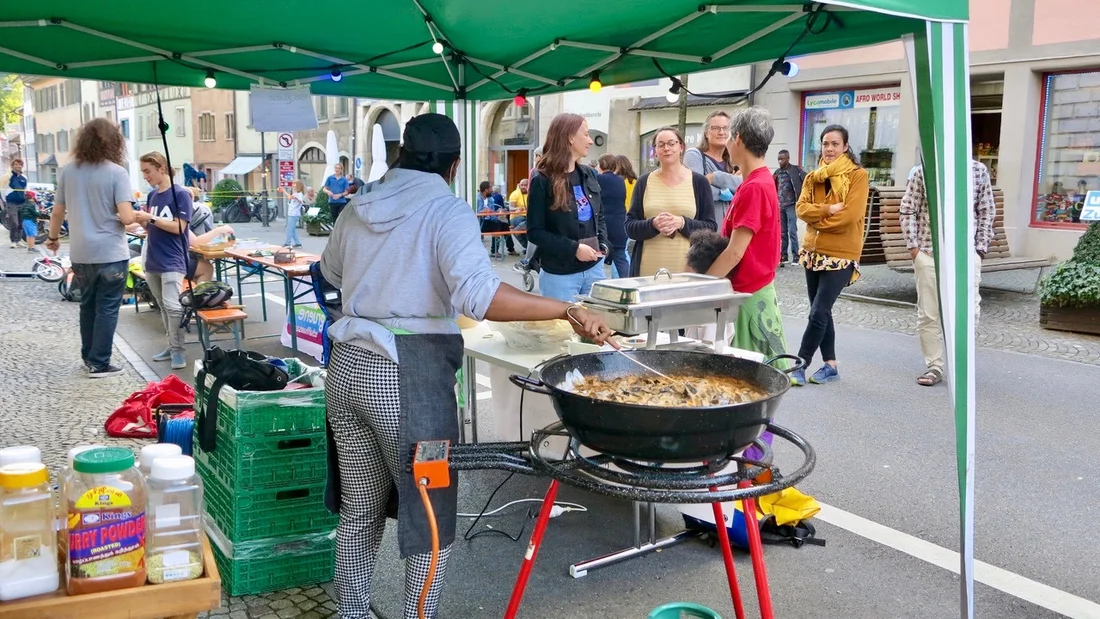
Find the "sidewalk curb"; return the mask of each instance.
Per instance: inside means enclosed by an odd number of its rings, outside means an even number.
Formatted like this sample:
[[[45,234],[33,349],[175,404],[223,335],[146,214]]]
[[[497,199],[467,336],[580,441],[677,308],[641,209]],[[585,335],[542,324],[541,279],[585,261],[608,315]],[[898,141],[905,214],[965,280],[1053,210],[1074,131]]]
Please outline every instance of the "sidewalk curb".
[[[116,346],[130,365],[136,370],[143,380],[150,382],[159,382],[161,378],[141,357],[126,341],[122,336],[116,333],[114,338]]]

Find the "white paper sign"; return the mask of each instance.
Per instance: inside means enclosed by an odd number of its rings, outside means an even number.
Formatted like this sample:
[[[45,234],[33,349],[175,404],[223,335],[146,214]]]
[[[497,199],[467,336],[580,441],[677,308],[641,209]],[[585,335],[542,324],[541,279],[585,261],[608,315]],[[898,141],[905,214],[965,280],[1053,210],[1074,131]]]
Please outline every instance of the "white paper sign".
[[[267,88],[252,85],[250,99],[253,127],[259,132],[289,132],[317,129],[317,120],[309,87],[287,88]]]
[[[1100,221],[1100,191],[1093,190],[1087,192],[1080,218],[1081,221]]]

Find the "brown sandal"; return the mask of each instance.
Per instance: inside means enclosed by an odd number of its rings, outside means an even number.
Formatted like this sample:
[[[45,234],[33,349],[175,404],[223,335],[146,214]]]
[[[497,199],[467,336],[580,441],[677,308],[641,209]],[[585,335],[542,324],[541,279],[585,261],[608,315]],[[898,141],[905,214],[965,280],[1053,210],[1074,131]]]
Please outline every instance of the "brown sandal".
[[[930,368],[917,379],[917,383],[923,386],[933,386],[939,383],[943,380],[942,372],[939,370],[934,368]]]

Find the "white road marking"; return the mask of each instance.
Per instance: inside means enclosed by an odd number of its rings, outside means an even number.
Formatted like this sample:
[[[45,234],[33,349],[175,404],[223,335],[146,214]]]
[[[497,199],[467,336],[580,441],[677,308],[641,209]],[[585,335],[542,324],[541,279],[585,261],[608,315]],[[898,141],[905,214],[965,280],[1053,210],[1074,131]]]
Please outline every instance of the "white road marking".
[[[476,377],[476,381],[478,385],[489,388],[491,387],[490,379],[486,376],[477,373]]]
[[[815,517],[822,521],[959,575],[959,553],[829,505],[820,502],[821,512]],[[1038,582],[975,559],[975,581],[1036,605],[1075,619],[1100,619],[1100,604]]]

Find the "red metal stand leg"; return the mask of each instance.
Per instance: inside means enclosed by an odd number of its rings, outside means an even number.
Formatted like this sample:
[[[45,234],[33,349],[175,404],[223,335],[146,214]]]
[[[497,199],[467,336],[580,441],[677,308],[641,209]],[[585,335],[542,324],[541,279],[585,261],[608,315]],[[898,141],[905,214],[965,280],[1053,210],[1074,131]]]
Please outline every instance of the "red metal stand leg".
[[[528,579],[543,538],[550,517],[550,513],[555,501],[559,485],[558,480],[552,480],[547,491],[533,532],[504,617],[506,619],[515,619],[519,609]]]
[[[737,579],[732,551],[721,503],[715,502],[712,506],[718,537],[726,572],[736,619],[745,619],[743,604]],[[710,491],[718,491],[713,486]]]
[[[748,499],[743,501],[750,554],[762,619],[774,619],[772,604],[760,532],[757,525],[756,504],[756,499]],[[749,482],[742,482],[741,487],[748,487]]]

